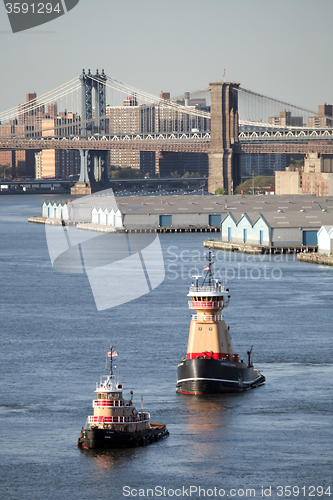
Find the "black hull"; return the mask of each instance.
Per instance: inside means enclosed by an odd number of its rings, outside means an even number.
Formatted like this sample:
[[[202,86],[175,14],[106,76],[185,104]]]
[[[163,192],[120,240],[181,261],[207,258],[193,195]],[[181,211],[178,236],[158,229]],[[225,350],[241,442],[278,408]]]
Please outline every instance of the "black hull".
[[[179,363],[177,371],[177,379],[176,392],[187,394],[205,394],[236,393],[251,389],[263,384],[265,381],[265,377],[252,367],[248,367],[245,363],[222,360],[206,359],[189,359]]]
[[[109,429],[89,428],[91,429],[82,429],[79,436],[78,442],[78,446],[84,449],[107,449],[126,448],[139,446],[151,443],[169,435],[169,433],[165,426],[160,424],[156,424],[150,428],[141,432],[132,432],[120,431]]]

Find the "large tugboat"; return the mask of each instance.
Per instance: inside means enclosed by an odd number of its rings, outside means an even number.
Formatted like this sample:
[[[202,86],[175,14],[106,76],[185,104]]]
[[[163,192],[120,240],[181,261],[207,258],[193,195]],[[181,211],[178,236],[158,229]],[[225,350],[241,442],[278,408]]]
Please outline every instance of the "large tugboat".
[[[150,414],[147,412],[137,412],[132,402],[133,396],[133,391],[130,391],[131,396],[128,401],[123,398],[123,390],[122,386],[115,378],[112,366],[112,359],[117,353],[111,346],[109,354],[110,358],[110,373],[106,376],[101,376],[100,381],[96,386],[97,399],[93,400],[94,415],[88,416],[85,428],[82,428],[78,440],[78,446],[84,449],[108,449],[138,446],[150,443],[168,435],[169,433],[165,425],[157,423],[150,423]]]
[[[265,378],[259,371],[254,369],[251,359],[252,347],[247,353],[247,363],[240,359],[238,354],[234,353],[229,329],[226,325],[221,311],[228,306],[230,298],[229,289],[225,289],[221,282],[213,279],[212,266],[212,252],[209,248],[208,258],[208,264],[202,268],[207,272],[203,281],[199,286],[199,276],[193,276],[194,280],[187,295],[190,297],[189,308],[195,310],[196,314],[192,314],[190,327],[186,358],[182,359],[178,366],[176,392],[187,394],[211,394],[218,393],[239,392],[257,387],[265,382]]]

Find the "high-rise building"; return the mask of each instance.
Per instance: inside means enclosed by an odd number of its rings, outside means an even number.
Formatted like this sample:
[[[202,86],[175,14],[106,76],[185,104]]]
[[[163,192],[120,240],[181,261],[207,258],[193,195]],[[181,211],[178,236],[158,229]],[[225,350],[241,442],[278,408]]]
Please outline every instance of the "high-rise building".
[[[0,151],[0,165],[6,166],[6,175],[13,177],[27,175],[34,176],[34,155],[35,151],[29,150],[14,150],[12,151]],[[18,137],[25,137],[25,125],[18,125],[17,120],[12,120],[8,123],[4,124],[0,124],[0,136],[9,138],[13,136]]]
[[[177,176],[182,177],[195,174],[200,177],[208,176],[208,157],[207,153],[193,153],[187,152],[181,153],[171,152],[159,159],[159,173],[161,177]]]
[[[80,154],[78,150],[69,150],[61,149],[57,150],[53,149],[46,149],[41,151],[41,156],[35,156],[35,161],[36,179],[38,171],[41,178],[68,177],[71,175],[78,175],[80,172]],[[66,111],[53,118],[49,117],[42,120],[42,137],[48,137],[58,135],[70,135],[70,132],[74,132],[77,126],[78,116],[74,113],[69,113]]]
[[[272,125],[279,126],[291,126],[302,127],[303,125],[303,117],[301,116],[292,116],[290,111],[284,111],[279,113],[281,114],[277,117],[269,117],[268,119],[268,123]]]
[[[325,104],[323,105],[319,105],[318,108],[318,116],[313,117],[309,117],[308,122],[309,127],[314,128],[321,128],[332,127],[333,125],[333,105],[329,105]]]
[[[323,104],[325,105],[319,105],[318,108],[318,114],[320,115],[333,116],[333,105]]]
[[[37,152],[39,153],[35,153],[35,178],[37,179],[41,179],[42,177],[42,151]]]
[[[274,176],[276,171],[282,171],[286,169],[287,163],[287,155],[277,153],[255,154],[246,154],[242,153],[240,157],[241,183],[248,179],[252,177],[252,175],[256,176],[259,175],[270,176]]]
[[[141,129],[140,124],[140,106],[133,104],[128,105],[120,106],[115,107],[107,106],[106,111],[106,129],[108,134],[123,134],[140,133]]]
[[[137,100],[135,95],[131,95],[133,96],[129,96],[123,101],[123,105],[126,106],[137,106],[138,104]]]
[[[110,167],[120,168],[118,167],[125,168],[140,169],[140,151],[135,149],[115,149],[110,151]]]
[[[72,175],[79,175],[80,171],[80,155],[78,150],[43,150],[35,154],[35,179],[50,178],[67,178]]]
[[[285,172],[275,172],[275,182],[276,194],[310,194],[318,196],[333,196],[333,158],[324,158],[317,153],[309,153],[305,156],[303,168],[287,168]]]

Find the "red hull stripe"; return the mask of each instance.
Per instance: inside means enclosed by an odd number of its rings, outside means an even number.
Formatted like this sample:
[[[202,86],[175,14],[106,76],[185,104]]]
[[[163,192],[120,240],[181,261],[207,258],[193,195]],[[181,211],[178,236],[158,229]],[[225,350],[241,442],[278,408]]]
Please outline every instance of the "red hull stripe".
[[[187,359],[196,359],[197,357],[201,358],[202,357],[206,357],[206,359],[216,359],[214,360],[226,359],[232,361],[239,362],[239,355],[237,354],[219,353],[215,353],[211,351],[205,351],[207,352],[192,353],[187,353]]]
[[[178,390],[177,392],[179,393],[193,395],[201,395],[204,393],[200,392],[194,392],[184,391]]]

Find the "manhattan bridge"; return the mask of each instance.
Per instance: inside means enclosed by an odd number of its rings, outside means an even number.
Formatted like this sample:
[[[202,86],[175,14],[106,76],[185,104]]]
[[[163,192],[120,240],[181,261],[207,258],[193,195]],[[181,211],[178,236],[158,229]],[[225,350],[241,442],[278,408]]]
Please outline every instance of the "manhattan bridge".
[[[219,187],[225,188],[231,194],[233,186],[240,183],[240,154],[285,154],[304,155],[313,152],[329,157],[333,154],[333,138],[332,115],[327,116],[242,88],[238,82],[212,82],[208,87],[170,98],[168,94],[162,93],[158,97],[121,82],[97,70],[95,74],[84,70],[81,75],[44,94],[16,107],[0,113],[0,151],[44,150],[77,150],[80,154],[80,176],[77,185],[77,193],[86,194],[93,182],[108,182],[108,153],[126,150],[155,153],[155,174],[159,173],[159,160],[169,153],[199,153],[208,155],[208,191],[213,192]]]

